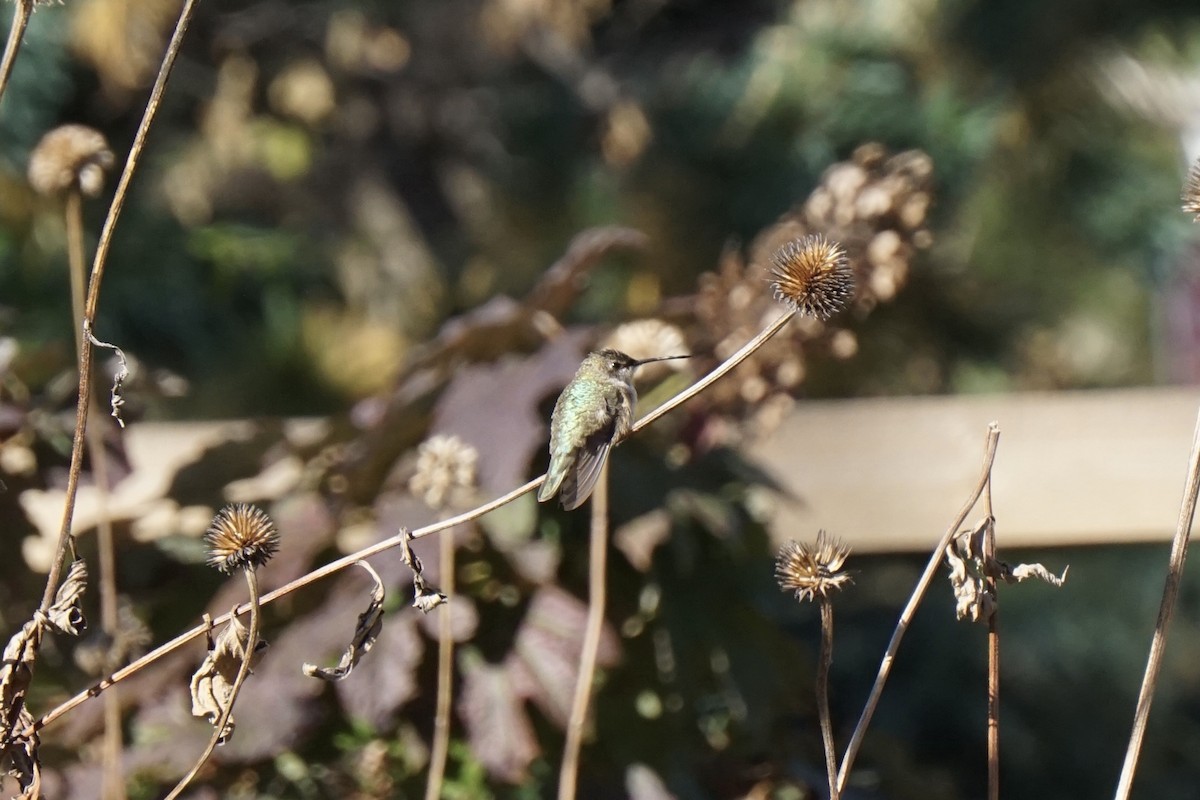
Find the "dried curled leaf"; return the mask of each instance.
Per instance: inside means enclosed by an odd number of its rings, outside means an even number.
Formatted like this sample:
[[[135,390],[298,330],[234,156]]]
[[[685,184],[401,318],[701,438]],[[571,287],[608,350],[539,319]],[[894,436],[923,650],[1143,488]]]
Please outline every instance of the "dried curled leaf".
[[[233,615],[228,624],[214,640],[209,636],[207,656],[192,677],[190,684],[193,716],[203,717],[214,727],[231,701],[232,690],[246,649],[250,631]],[[219,745],[225,743],[234,732],[234,721],[231,715],[218,741]],[[251,657],[251,668],[256,666],[267,643],[260,638]]]
[[[125,427],[125,423],[121,415],[121,409],[125,403],[122,393],[123,384],[130,374],[127,357],[121,349],[115,345],[100,340],[93,335],[89,321],[85,320],[84,325],[85,335],[94,346],[109,349],[114,351],[119,364],[110,392],[111,416],[116,419],[121,428]]]
[[[58,589],[55,600],[47,611],[47,621],[53,630],[77,637],[86,627],[86,619],[79,604],[87,588],[88,572],[86,562],[78,558],[71,562],[67,576]]]
[[[1059,577],[1040,564],[1019,564],[1015,568],[987,553],[987,538],[993,535],[995,520],[990,516],[983,519],[972,529],[959,532],[947,547],[945,552],[953,591],[956,599],[956,614],[959,620],[968,619],[974,622],[988,620],[995,612],[997,601],[994,589],[995,582],[1017,583],[1031,577],[1040,579],[1058,588],[1066,579],[1067,569]]]
[[[39,735],[35,732],[27,736],[16,736],[9,742],[0,755],[0,774],[13,778],[18,782],[20,794],[15,796],[15,800],[35,800],[40,797],[40,784],[41,780],[39,755],[40,741]],[[23,730],[34,724],[33,716],[23,708],[16,717],[15,730]]]
[[[400,532],[402,541],[401,546],[403,561],[413,572],[414,599],[411,605],[425,614],[447,601],[447,596],[436,588],[428,585],[424,580],[422,563],[412,550],[410,533],[407,528],[402,528]]]
[[[350,643],[337,666],[333,668],[323,668],[311,663],[304,663],[301,670],[308,676],[329,681],[339,681],[350,675],[356,665],[374,645],[382,629],[383,607],[386,594],[382,579],[367,561],[360,561],[355,562],[370,574],[374,582],[370,602],[366,610],[358,616],[355,630]]]
[[[23,711],[25,695],[28,689],[32,675],[30,666],[35,659],[39,648],[42,634],[42,626],[35,621],[29,621],[11,638],[3,651],[3,662],[0,666],[0,718],[5,727],[0,732],[0,744],[7,746],[12,731],[20,728],[12,725],[11,721],[16,720]]]

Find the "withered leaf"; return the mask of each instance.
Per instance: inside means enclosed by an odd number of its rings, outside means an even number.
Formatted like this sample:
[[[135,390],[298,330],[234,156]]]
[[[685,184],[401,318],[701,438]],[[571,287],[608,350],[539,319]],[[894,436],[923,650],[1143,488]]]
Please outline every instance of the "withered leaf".
[[[530,698],[557,725],[565,727],[569,716],[577,678],[587,616],[587,605],[558,586],[539,588],[531,600],[516,636],[513,651],[508,655],[507,664],[515,686],[523,696]],[[596,662],[599,667],[613,666],[620,657],[619,641],[613,629],[606,623],[602,631]]]
[[[111,416],[116,419],[121,428],[125,428],[125,422],[121,415],[121,410],[125,403],[122,393],[123,385],[130,375],[127,357],[121,349],[115,345],[100,340],[92,333],[90,324],[86,319],[84,323],[86,336],[93,345],[114,351],[118,361],[119,366],[114,377],[110,392]]]
[[[86,628],[86,619],[79,604],[87,588],[88,572],[86,562],[78,558],[71,562],[67,576],[57,590],[55,601],[47,611],[48,622],[53,629],[61,633],[77,636]]]
[[[370,574],[374,583],[369,604],[366,610],[359,615],[351,641],[341,658],[339,664],[333,668],[324,668],[307,662],[303,664],[302,669],[305,675],[328,681],[341,680],[350,675],[354,668],[376,642],[382,628],[383,609],[386,593],[382,579],[368,562],[360,560],[355,562]]]
[[[15,779],[18,783],[21,792],[14,800],[35,800],[40,797],[40,787],[41,781],[39,751],[40,739],[36,732],[30,735],[14,737],[0,756],[0,767],[2,774]],[[34,723],[32,715],[22,708],[16,719],[15,730],[23,730]]]
[[[412,550],[410,534],[407,528],[402,528],[400,532],[401,536],[401,553],[403,561],[413,572],[414,599],[411,605],[425,614],[447,601],[447,596],[436,588],[428,585],[424,579],[422,563]],[[448,531],[442,535],[450,535]]]
[[[1031,577],[1040,579],[1056,587],[1061,587],[1067,575],[1066,568],[1061,576],[1057,576],[1040,564],[1019,564],[1015,568],[987,553],[987,538],[994,533],[995,518],[989,516],[979,521],[972,529],[959,532],[945,550],[952,588],[956,601],[956,615],[959,620],[968,619],[975,622],[991,619],[998,601],[994,591],[989,589],[988,582],[1003,581],[1007,583],[1017,583]]]
[[[486,663],[481,656],[469,649],[460,660],[463,684],[459,709],[465,725],[471,752],[495,778],[512,783],[520,783],[526,778],[528,767],[539,754],[539,746],[521,696],[513,685],[509,671],[503,667]]]
[[[203,717],[214,727],[230,702],[234,683],[245,653],[245,646],[249,637],[248,630],[235,615],[215,640],[209,639],[209,652],[192,677],[190,684],[193,716]],[[267,644],[260,638],[251,657],[251,669],[257,664]],[[228,741],[234,729],[234,719],[230,716],[219,740],[220,745]]]
[[[11,637],[4,650],[0,668],[0,721],[4,726],[0,743],[5,743],[13,731],[19,730],[21,726],[13,724],[24,711],[24,698],[32,677],[30,665],[36,658],[41,639],[42,626],[35,621],[29,621],[15,634]]]

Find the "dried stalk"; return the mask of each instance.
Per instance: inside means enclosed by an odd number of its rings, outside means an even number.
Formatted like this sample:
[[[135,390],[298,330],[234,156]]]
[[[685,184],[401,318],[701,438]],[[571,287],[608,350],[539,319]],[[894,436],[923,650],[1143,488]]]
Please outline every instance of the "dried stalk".
[[[988,623],[987,749],[988,767],[988,800],[999,800],[999,730],[1000,644],[998,624],[998,601],[993,607]],[[990,523],[985,530],[984,547],[985,563],[996,560],[995,525]],[[991,486],[991,476],[989,471],[984,493],[987,520],[994,520]],[[995,578],[990,570],[986,579],[986,592],[993,597],[998,597]]]
[[[423,538],[472,521],[511,502],[517,498],[540,487],[546,477],[542,475],[476,508],[408,533],[404,531],[361,550],[326,564],[263,596],[260,603],[266,605],[372,556],[401,545],[407,540]],[[194,627],[155,649],[86,690],[65,701],[36,720],[28,732],[38,731],[92,697],[102,692],[205,633],[210,628],[203,624]],[[637,432],[688,400],[736,367],[788,323],[796,312],[787,311],[705,377],[668,401],[633,425],[632,431]],[[225,624],[233,613],[246,613],[246,605],[213,620],[214,625]]]
[[[91,456],[94,477],[98,494],[97,545],[98,549],[101,628],[112,640],[117,634],[118,617],[114,536],[107,506],[111,488],[108,455],[99,429],[89,424],[85,433],[86,444]],[[77,358],[82,357],[85,279],[83,219],[82,214],[83,196],[78,186],[73,186],[66,195],[65,212],[73,323],[76,338]],[[119,693],[115,691],[105,695],[102,797],[106,800],[123,800],[126,796],[121,760],[123,750]]]
[[[0,64],[0,97],[1,99],[7,87],[34,5],[34,0],[14,0],[13,5],[14,9],[13,18]]]
[[[94,321],[99,298],[99,291],[113,232],[146,139],[155,117],[197,0],[185,0],[173,34],[165,54],[107,214],[94,257],[83,317],[84,334],[80,340],[80,372],[76,422],[63,516],[55,557],[51,565],[40,609],[43,613],[52,602],[61,576],[62,561],[68,546],[82,460],[83,445],[91,394],[90,375],[92,363],[92,343],[87,335]]]
[[[438,681],[433,743],[431,748],[430,767],[425,796],[426,800],[438,800],[441,794],[447,760],[451,725],[454,640],[450,604],[443,604],[438,610],[439,617],[438,644]],[[455,589],[455,543],[453,533],[448,533],[440,538],[439,547],[440,588],[448,595],[452,596]]]
[[[843,791],[891,670],[897,651],[911,621],[942,561],[945,550],[980,497],[989,481],[1000,433],[998,423],[992,422],[988,427],[983,468],[977,485],[933,551],[923,573],[899,618],[884,655],[875,681],[842,760],[837,786],[839,791]]]
[[[597,654],[604,620],[606,597],[606,569],[609,518],[608,509],[608,463],[603,466],[590,500],[591,512],[589,566],[589,604],[578,675],[567,727],[559,778],[558,800],[573,800],[576,796],[579,760],[592,692]]]
[[[828,682],[832,659],[833,633],[833,615],[832,602],[826,594],[822,593],[818,595],[821,618],[821,644],[816,683],[816,696],[828,781],[830,800],[838,800],[840,794],[838,787],[836,747],[833,734],[831,716],[829,707]]]
[[[165,800],[175,800],[188,786],[207,762],[222,738],[243,684],[250,671],[250,667],[259,641],[260,615],[261,607],[256,567],[250,566],[244,569],[249,593],[249,628],[246,642],[243,648],[242,662],[231,688],[227,706],[223,710],[221,716],[214,724],[214,729],[206,748],[189,771],[166,797]]]
[[[1166,580],[1144,675],[1137,702],[1132,729],[1115,796],[1115,800],[1127,800],[1131,791],[1152,702],[1161,668],[1169,628],[1178,596],[1200,484],[1200,415],[1198,415],[1180,512],[1169,558]]]

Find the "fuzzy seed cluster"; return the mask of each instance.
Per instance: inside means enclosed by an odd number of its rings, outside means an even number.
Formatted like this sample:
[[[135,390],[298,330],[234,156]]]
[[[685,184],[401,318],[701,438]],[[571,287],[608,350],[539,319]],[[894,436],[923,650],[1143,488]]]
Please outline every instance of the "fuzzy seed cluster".
[[[273,521],[266,512],[254,505],[240,503],[224,506],[214,518],[205,536],[205,542],[209,549],[208,564],[227,573],[240,569],[256,568],[265,565],[279,548],[279,533]]]
[[[825,321],[847,306],[854,294],[854,275],[846,254],[839,244],[818,234],[787,242],[772,255],[772,285],[775,298],[794,310]]]
[[[56,128],[45,134],[31,154],[28,170],[28,179],[34,190],[43,195],[55,195],[76,187],[85,196],[93,197],[99,194],[103,187],[104,173],[114,165],[115,159],[102,133],[85,125],[69,124]]]
[[[828,535],[822,529],[813,544],[790,541],[782,547],[777,557],[775,575],[782,590],[794,592],[798,601],[811,600],[818,595],[825,599],[833,592],[841,589],[852,580],[849,574],[841,571],[851,549],[838,539]]]

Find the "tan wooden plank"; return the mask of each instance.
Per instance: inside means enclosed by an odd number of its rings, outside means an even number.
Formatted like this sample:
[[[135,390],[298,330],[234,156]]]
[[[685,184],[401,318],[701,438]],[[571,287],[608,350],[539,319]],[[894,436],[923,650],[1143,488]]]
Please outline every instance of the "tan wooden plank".
[[[1053,546],[1169,539],[1175,528],[1200,394],[1190,387],[1116,391],[881,399],[802,403],[776,434],[750,448],[750,454],[800,499],[776,501],[774,534],[781,538],[810,538],[823,527],[865,551],[926,549],[938,540],[968,495],[979,475],[987,423],[998,420],[1002,433],[992,482],[1001,546]]]

